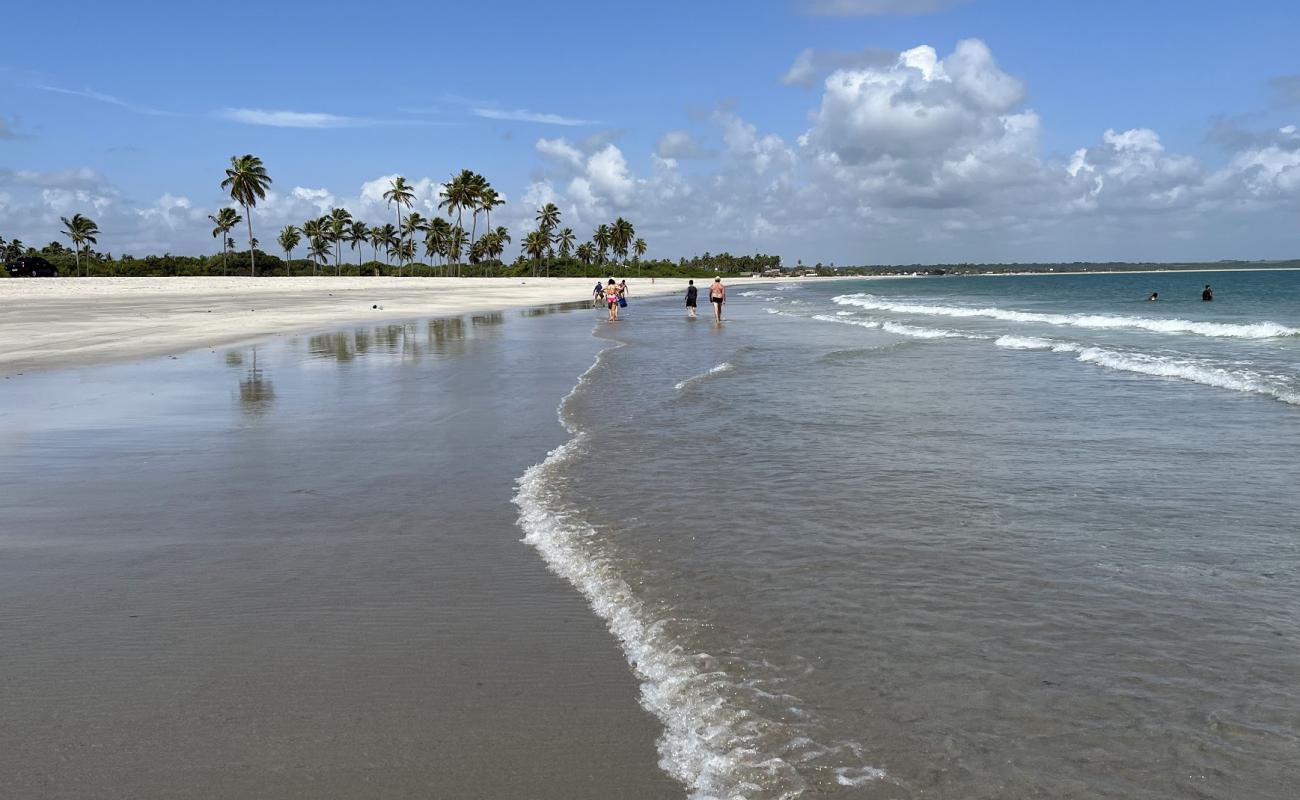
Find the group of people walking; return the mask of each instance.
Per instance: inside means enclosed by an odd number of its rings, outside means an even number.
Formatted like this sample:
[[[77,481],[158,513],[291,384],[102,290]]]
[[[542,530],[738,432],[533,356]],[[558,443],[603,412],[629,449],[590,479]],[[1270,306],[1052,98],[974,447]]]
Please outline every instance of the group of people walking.
[[[593,290],[593,305],[599,306],[602,302],[607,306],[609,322],[618,321],[618,315],[619,309],[627,306],[627,297],[628,287],[625,279],[618,283],[611,277],[606,285],[597,282]]]
[[[625,279],[616,283],[611,276],[606,284],[596,283],[593,289],[593,305],[598,306],[603,303],[608,310],[608,321],[613,322],[618,321],[620,308],[627,307],[628,286]],[[716,277],[708,290],[709,300],[713,306],[715,322],[722,322],[722,308],[726,300],[726,288],[720,277]],[[688,281],[685,300],[688,318],[696,318],[698,291],[693,279]]]
[[[722,307],[726,299],[726,289],[720,277],[715,277],[713,284],[709,288],[709,299],[713,306],[716,323],[722,319]],[[687,289],[685,302],[688,318],[695,318],[697,305],[698,289],[694,284],[694,280],[689,280]]]

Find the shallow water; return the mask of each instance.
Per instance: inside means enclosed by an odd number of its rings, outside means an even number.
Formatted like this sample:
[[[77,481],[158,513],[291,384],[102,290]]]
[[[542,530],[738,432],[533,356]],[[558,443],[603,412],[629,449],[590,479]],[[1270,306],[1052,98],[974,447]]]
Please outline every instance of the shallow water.
[[[1300,502],[1294,490],[1300,441],[1300,273],[1216,273],[1175,275],[923,279],[748,288],[734,293],[725,325],[686,320],[675,303],[636,303],[617,325],[597,325],[609,345],[561,408],[574,439],[522,479],[518,502],[530,543],[584,594],[619,637],[643,687],[642,702],[664,723],[660,764],[699,797],[943,797],[1290,798],[1300,781]],[[1216,303],[1198,301],[1203,282],[1215,284]],[[1171,301],[1143,303],[1152,290]]]

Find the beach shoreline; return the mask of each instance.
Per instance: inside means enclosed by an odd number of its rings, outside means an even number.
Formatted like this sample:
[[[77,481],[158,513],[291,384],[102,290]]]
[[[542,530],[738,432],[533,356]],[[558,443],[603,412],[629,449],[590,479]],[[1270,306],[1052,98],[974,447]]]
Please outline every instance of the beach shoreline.
[[[18,792],[82,796],[105,792],[137,797],[318,796],[322,785],[338,796],[581,797],[675,798],[681,789],[656,766],[657,721],[637,705],[637,685],[600,618],[520,540],[512,498],[519,474],[565,440],[554,406],[601,347],[590,335],[598,311],[449,314],[413,325],[337,325],[332,333],[287,335],[254,344],[70,370],[41,370],[3,384],[7,456],[0,473],[11,493],[0,515],[0,625],[11,644],[0,711],[13,724],[0,732],[0,768]],[[59,475],[61,498],[48,502],[50,474]]]
[[[288,334],[363,323],[387,323],[589,300],[595,278],[316,278],[300,281],[283,278],[169,278],[92,278],[10,279],[0,281],[0,372],[9,377],[29,370],[84,366],[174,354],[207,347],[230,346]],[[629,278],[630,301],[684,292],[686,279]],[[837,278],[725,279],[729,286],[841,279]]]

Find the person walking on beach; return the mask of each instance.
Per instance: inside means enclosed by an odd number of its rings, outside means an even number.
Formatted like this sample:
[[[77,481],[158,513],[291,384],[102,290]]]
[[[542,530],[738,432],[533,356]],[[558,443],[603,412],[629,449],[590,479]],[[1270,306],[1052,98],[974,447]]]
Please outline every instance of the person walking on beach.
[[[685,303],[687,311],[688,318],[695,318],[696,316],[698,289],[694,284],[694,280],[689,280],[686,294]]]
[[[599,279],[595,284],[593,291],[593,306],[598,307],[604,302],[604,289]]]
[[[720,277],[716,277],[710,288],[709,294],[710,300],[713,305],[715,316],[715,322],[722,322],[722,307],[725,300],[725,287]]]
[[[1210,284],[1206,284],[1202,294],[1201,298],[1203,302],[1208,302],[1213,301],[1213,291]]]
[[[608,281],[604,294],[608,310],[608,321],[612,322],[618,321],[619,295],[619,291],[612,276]]]

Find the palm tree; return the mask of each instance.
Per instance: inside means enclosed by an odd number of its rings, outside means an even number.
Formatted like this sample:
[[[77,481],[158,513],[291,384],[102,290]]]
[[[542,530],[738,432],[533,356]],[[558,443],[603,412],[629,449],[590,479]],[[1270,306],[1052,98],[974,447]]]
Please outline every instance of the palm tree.
[[[402,230],[402,215],[401,210],[403,206],[410,207],[414,199],[414,192],[403,176],[398,176],[390,181],[390,189],[383,194],[385,201],[391,204],[395,204],[397,209],[397,221],[395,230]],[[401,263],[399,259],[399,277],[401,273]]]
[[[359,249],[358,264],[358,275],[361,274],[362,261],[361,248],[370,239],[370,229],[364,222],[358,221],[353,221],[345,237],[350,244],[351,249]]]
[[[424,231],[427,226],[427,221],[417,212],[410,212],[403,221],[401,228],[401,233],[403,241],[410,239],[414,244],[414,238],[416,234]],[[416,249],[414,245],[409,249],[412,254],[411,258],[407,262],[408,266],[413,260]],[[407,249],[403,247],[402,252],[407,252]]]
[[[633,243],[633,249],[638,265],[638,275],[639,273],[639,265],[641,257],[644,256],[647,249],[647,244],[643,238],[637,238]]]
[[[594,258],[594,246],[590,243],[583,243],[576,248],[576,257],[586,265],[590,265]]]
[[[96,236],[99,232],[97,224],[89,218],[77,213],[70,219],[66,217],[60,217],[66,229],[62,234],[71,239],[74,246],[74,251],[78,275],[81,275],[80,260],[81,250],[86,243],[97,244]]]
[[[491,230],[491,223],[490,216],[492,209],[499,207],[505,204],[505,200],[495,189],[488,185],[483,190],[478,198],[479,208],[485,213],[486,221],[486,227]]]
[[[632,224],[620,216],[613,224],[610,231],[611,245],[614,253],[625,261],[631,244],[635,234]]]
[[[436,263],[434,258],[441,253],[442,245],[442,241],[438,230],[431,225],[426,227],[424,240],[426,257],[430,259],[431,264]],[[435,222],[439,219],[435,217]]]
[[[389,259],[398,240],[398,230],[392,223],[387,223],[379,229],[377,233],[372,232],[372,237],[385,249],[386,257],[386,263],[390,263]]]
[[[482,197],[489,188],[489,184],[481,174],[472,173],[468,179],[470,207],[472,212],[472,222],[470,239],[471,249],[476,237],[477,214],[482,210]]]
[[[512,241],[507,228],[504,226],[498,226],[493,232],[493,246],[491,255],[499,262],[504,250],[506,244]]]
[[[458,226],[452,226],[448,232],[445,247],[449,263],[459,266],[461,257],[465,250],[468,242],[468,236],[462,227]],[[459,271],[457,268],[457,273],[459,276]]]
[[[322,218],[305,221],[302,227],[302,233],[307,238],[309,245],[309,254],[311,254],[313,261],[313,275],[317,275],[317,269],[318,263],[314,250],[310,249],[313,244],[318,240],[326,238],[326,226]]]
[[[540,263],[542,257],[550,246],[550,237],[541,229],[532,231],[527,234],[522,246],[524,251],[534,258],[533,276],[537,276],[537,268]]]
[[[372,260],[377,261],[377,251],[381,241],[380,241],[383,231],[382,227],[374,226],[369,229],[370,242],[372,245]]]
[[[250,248],[250,272],[255,277],[255,248],[252,244],[253,234],[251,219],[251,208],[256,206],[257,200],[265,198],[266,191],[272,180],[267,173],[260,158],[248,154],[241,156],[231,156],[231,167],[226,170],[226,179],[221,183],[221,187],[228,190],[232,199],[243,206],[249,232]]]
[[[611,242],[611,232],[609,226],[605,224],[601,224],[594,233],[592,241],[596,248],[599,262],[603,263],[605,259],[605,253],[609,249]]]
[[[433,217],[426,227],[426,247],[432,249],[434,255],[446,257],[447,253],[447,244],[451,230],[451,226],[449,222],[441,217]]]
[[[553,203],[547,203],[537,211],[535,218],[540,230],[546,235],[549,241],[551,232],[560,222],[561,214],[559,208]]]
[[[333,208],[328,216],[328,228],[330,241],[334,244],[336,267],[336,276],[340,275],[341,245],[346,239],[351,228],[352,218],[350,212],[343,208]]]
[[[396,248],[400,259],[404,260],[409,263],[413,260],[416,254],[416,249],[415,242],[410,239],[402,239]]]
[[[286,275],[291,275],[291,263],[292,251],[301,243],[301,235],[298,229],[292,225],[287,225],[280,233],[278,237],[278,242],[285,254]]]
[[[211,235],[215,238],[220,235],[222,239],[223,271],[223,276],[227,274],[226,256],[229,249],[227,245],[229,232],[243,219],[232,207],[223,207],[214,215],[207,216],[215,225]]]
[[[331,250],[331,243],[327,237],[323,235],[319,235],[310,239],[309,252],[313,260],[314,266],[317,262],[322,263],[327,263]]]
[[[451,180],[444,186],[441,193],[443,198],[439,203],[439,208],[446,208],[449,214],[454,211],[456,215],[456,227],[463,229],[463,210],[467,208],[475,209],[477,200],[477,196],[480,186],[473,172],[469,170],[462,170],[459,174],[452,176]],[[459,263],[459,256],[454,263]]]
[[[576,241],[576,237],[572,229],[566,227],[560,231],[555,240],[559,247],[559,251],[561,258],[567,259],[570,251],[573,247]]]

